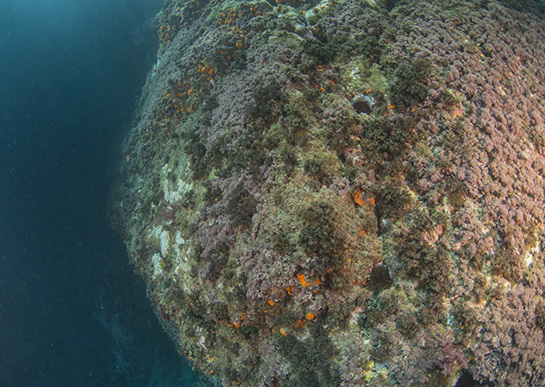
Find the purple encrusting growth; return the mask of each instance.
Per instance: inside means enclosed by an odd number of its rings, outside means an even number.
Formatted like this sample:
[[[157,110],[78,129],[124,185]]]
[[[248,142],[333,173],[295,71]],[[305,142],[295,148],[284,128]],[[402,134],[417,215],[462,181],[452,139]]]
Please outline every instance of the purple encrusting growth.
[[[157,64],[146,83],[135,126],[126,140],[122,177],[113,197],[112,219],[124,238],[134,266],[148,284],[149,295],[167,332],[203,375],[203,382],[217,385],[324,386],[453,386],[462,372],[486,386],[545,386],[545,265],[544,261],[545,145],[545,24],[538,19],[539,3],[530,1],[527,8],[505,1],[419,1],[387,2],[367,0],[303,1],[168,0],[158,18],[161,43]]]

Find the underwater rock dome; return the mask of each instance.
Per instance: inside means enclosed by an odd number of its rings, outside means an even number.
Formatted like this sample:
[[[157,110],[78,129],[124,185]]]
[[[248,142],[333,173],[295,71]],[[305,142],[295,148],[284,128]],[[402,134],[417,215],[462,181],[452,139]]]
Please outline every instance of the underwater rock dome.
[[[121,177],[113,195],[112,221],[123,236],[134,267],[147,283],[149,296],[167,333],[212,386],[454,386],[460,375],[493,386],[545,386],[544,232],[545,146],[545,30],[538,1],[514,9],[508,1],[382,1],[366,0],[304,1],[168,0],[158,17],[160,44],[157,63],[147,80],[134,125],[125,142]]]

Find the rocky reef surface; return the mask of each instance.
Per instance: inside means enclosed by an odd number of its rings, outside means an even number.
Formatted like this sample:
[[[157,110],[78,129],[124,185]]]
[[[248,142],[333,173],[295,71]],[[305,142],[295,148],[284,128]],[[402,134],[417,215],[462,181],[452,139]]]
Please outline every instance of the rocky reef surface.
[[[161,43],[157,62],[145,86],[134,127],[126,139],[119,183],[112,197],[112,222],[123,236],[136,271],[146,280],[150,297],[167,332],[210,384],[229,386],[450,386],[460,377],[493,386],[545,386],[544,232],[545,158],[545,34],[541,3],[478,0],[444,1],[300,0],[239,1],[168,0],[158,18]]]

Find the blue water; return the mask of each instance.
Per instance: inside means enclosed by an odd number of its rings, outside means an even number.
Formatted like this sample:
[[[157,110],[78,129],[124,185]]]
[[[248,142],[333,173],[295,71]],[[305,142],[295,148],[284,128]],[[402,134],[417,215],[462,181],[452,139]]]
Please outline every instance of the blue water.
[[[115,163],[123,136],[130,126],[136,102],[147,73],[155,61],[156,43],[152,18],[162,5],[162,0],[0,0],[0,386],[195,386],[195,376],[161,328],[146,297],[144,284],[132,272],[123,245],[110,229],[107,218],[108,193],[113,179],[112,167]]]

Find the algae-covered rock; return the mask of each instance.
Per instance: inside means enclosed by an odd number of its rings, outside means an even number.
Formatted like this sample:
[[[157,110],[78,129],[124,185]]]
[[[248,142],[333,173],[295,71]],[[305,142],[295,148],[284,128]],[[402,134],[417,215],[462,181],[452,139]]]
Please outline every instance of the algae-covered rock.
[[[112,221],[124,238],[135,269],[146,281],[149,295],[168,334],[210,384],[229,386],[453,386],[459,376],[495,386],[545,386],[545,346],[543,328],[545,165],[545,36],[537,5],[529,11],[498,1],[306,1],[168,0],[158,17],[161,44],[157,62],[146,83],[135,123],[125,142],[121,175],[112,200]]]

